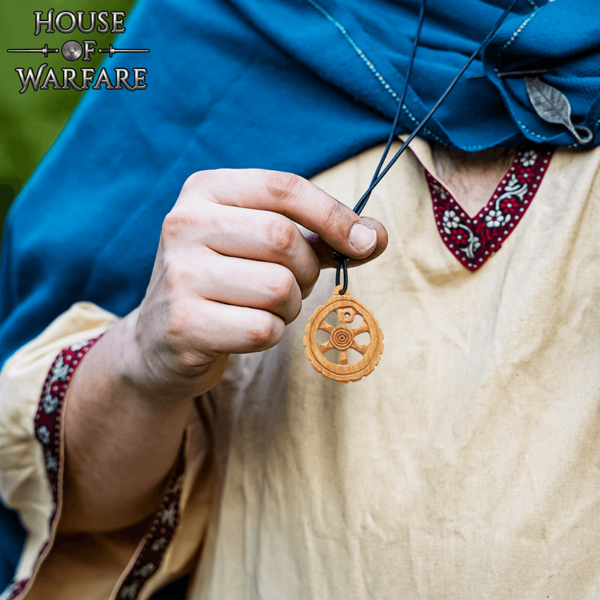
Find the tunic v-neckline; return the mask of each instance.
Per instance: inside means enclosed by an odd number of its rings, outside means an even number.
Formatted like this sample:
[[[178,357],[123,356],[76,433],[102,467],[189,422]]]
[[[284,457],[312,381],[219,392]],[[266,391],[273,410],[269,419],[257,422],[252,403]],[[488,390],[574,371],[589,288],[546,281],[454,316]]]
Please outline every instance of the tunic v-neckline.
[[[480,268],[502,245],[521,220],[536,195],[552,156],[552,150],[545,147],[535,149],[522,146],[517,149],[510,166],[486,204],[472,219],[460,205],[449,190],[424,167],[425,175],[431,195],[434,215],[437,227],[442,239],[450,252],[469,270],[474,271]]]

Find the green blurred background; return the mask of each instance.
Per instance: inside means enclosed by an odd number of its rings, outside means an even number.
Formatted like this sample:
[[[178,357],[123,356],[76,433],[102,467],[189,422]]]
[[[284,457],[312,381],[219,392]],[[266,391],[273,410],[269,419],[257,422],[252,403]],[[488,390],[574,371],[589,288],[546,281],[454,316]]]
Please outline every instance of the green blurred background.
[[[41,64],[46,63],[60,73],[60,69],[67,66],[77,69],[82,66],[97,68],[102,59],[101,55],[92,55],[92,61],[67,63],[61,54],[49,54],[47,58],[42,54],[19,54],[7,53],[6,49],[31,48],[43,48],[46,43],[49,48],[61,48],[63,43],[69,40],[97,40],[97,48],[106,47],[115,39],[115,34],[81,33],[76,30],[69,35],[56,31],[52,34],[45,33],[45,25],[37,38],[34,34],[35,28],[34,11],[42,11],[45,18],[49,9],[55,8],[55,15],[64,10],[74,13],[78,11],[123,11],[129,14],[133,0],[10,0],[0,0],[0,225],[3,225],[5,216],[11,203],[44,154],[51,146],[84,92],[72,90],[40,90],[35,93],[31,87],[22,94],[18,93],[22,86],[15,68],[24,68],[25,74],[30,66],[35,72]],[[85,14],[84,27],[89,23],[89,16]],[[69,22],[65,17],[63,25],[67,26]]]

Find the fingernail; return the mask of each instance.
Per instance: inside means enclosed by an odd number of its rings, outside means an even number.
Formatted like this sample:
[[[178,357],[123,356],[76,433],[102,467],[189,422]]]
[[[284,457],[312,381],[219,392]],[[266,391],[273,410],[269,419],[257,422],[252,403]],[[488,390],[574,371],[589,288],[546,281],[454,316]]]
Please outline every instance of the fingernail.
[[[352,226],[350,233],[350,242],[354,249],[360,253],[364,253],[375,245],[377,240],[377,235],[374,229],[362,223],[357,223]]]

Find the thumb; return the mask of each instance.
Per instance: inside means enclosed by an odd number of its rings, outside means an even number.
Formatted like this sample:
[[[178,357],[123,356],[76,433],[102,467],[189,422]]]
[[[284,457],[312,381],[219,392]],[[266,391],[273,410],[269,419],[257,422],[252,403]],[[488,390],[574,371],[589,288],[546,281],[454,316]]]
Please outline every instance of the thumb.
[[[353,251],[354,258],[348,259],[348,266],[352,267],[367,263],[381,255],[387,246],[388,242],[388,235],[384,226],[378,220],[368,217],[362,217],[350,229],[348,242]],[[306,238],[321,263],[321,268],[336,267],[333,248],[318,235],[313,233]]]

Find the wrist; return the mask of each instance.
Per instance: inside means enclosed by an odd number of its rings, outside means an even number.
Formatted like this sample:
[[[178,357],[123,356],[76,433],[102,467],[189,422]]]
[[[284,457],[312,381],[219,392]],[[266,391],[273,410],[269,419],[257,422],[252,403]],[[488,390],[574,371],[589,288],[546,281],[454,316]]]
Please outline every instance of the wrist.
[[[227,363],[227,355],[221,356],[203,365],[194,367],[193,373],[182,372],[176,358],[167,346],[166,342],[158,336],[153,336],[152,324],[140,318],[140,306],[123,319],[111,332],[112,342],[117,347],[111,355],[115,357],[114,368],[116,375],[122,386],[141,401],[158,409],[191,403],[195,397],[207,392],[219,382]]]

